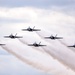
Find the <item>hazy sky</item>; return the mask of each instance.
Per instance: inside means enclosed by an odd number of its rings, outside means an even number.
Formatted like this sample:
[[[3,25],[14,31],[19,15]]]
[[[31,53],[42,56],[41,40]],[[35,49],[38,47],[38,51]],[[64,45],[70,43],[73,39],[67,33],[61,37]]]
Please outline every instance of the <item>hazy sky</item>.
[[[15,0],[17,1],[13,0],[0,0],[0,6],[3,7],[1,6],[6,7],[17,7],[30,6],[42,8],[48,8],[53,6],[57,6],[61,7],[66,6],[64,7],[70,6],[72,6],[70,7],[74,6],[75,1],[73,0],[60,0],[62,1],[58,0],[36,0],[38,1],[32,0]]]
[[[20,36],[21,35],[25,34],[24,31],[22,34],[21,30],[22,28],[31,26],[32,27],[36,25],[39,29],[39,27],[42,28],[46,28],[48,30],[52,30],[52,33],[59,33],[59,35],[69,36],[69,35],[73,36],[75,32],[74,30],[75,28],[74,23],[75,25],[75,0],[0,0],[0,36],[1,40],[4,40],[3,38],[4,35],[8,35],[12,33],[18,32]],[[46,74],[41,72],[23,63],[13,56],[11,56],[11,54],[1,48],[0,49],[0,75],[26,75],[24,74],[29,75],[48,75]],[[70,40],[70,43],[75,42],[72,40]],[[66,32],[66,29],[68,29],[68,32]],[[27,36],[28,34],[28,33],[26,34]],[[38,36],[33,36],[36,37]],[[63,29],[60,29],[61,28]],[[6,38],[5,40],[6,41]]]

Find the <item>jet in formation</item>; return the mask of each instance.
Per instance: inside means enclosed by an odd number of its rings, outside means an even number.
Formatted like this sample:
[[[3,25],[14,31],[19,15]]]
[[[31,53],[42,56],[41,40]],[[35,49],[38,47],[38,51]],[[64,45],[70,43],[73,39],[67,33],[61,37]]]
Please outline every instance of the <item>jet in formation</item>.
[[[57,37],[57,33],[55,36],[51,35],[50,37],[45,37],[45,39],[53,39],[51,40],[59,39],[63,39],[63,37]]]
[[[4,36],[5,38],[9,38],[13,39],[18,38],[24,38],[21,36],[17,36],[17,32],[15,35],[12,34],[8,36]]]
[[[41,43],[40,41],[38,45],[36,42],[32,44],[28,44],[28,46],[32,46],[37,47],[41,46],[45,46],[47,45],[43,45],[39,44]]]
[[[33,28],[28,27],[27,29],[22,29],[22,31],[27,31],[31,32],[36,31],[40,31],[40,29],[35,29],[35,25]]]
[[[75,44],[71,46],[67,46],[70,47],[74,47],[75,49]]]

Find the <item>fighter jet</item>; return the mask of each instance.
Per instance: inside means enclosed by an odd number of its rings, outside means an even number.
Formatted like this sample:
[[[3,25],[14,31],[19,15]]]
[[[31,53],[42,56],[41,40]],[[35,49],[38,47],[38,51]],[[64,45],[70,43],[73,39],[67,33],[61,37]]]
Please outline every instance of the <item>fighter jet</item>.
[[[51,35],[50,37],[45,37],[45,39],[53,39],[51,40],[60,39],[64,39],[61,37],[57,37],[57,33],[55,36]]]
[[[34,30],[35,26],[32,28],[28,27],[27,29],[22,29],[22,31],[27,31],[31,32],[36,31],[40,31],[40,29],[35,29]]]
[[[5,38],[9,38],[13,39],[18,38],[22,38],[22,36],[17,36],[17,32],[15,35],[12,34],[8,36],[4,36]]]
[[[36,42],[32,44],[28,44],[28,46],[32,46],[37,47],[41,46],[45,46],[47,45],[43,45],[39,44],[41,43],[40,41],[38,45]]]
[[[0,46],[4,45],[6,44],[0,44]]]
[[[71,46],[67,46],[70,47],[74,47],[75,49],[75,44]]]

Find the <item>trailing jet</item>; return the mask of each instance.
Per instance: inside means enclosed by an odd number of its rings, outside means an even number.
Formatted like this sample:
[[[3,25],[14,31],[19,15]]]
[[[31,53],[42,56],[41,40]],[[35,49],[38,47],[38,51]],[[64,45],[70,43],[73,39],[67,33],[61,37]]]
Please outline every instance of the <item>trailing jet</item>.
[[[37,47],[41,46],[45,46],[47,45],[43,45],[39,44],[41,43],[40,41],[38,45],[36,42],[32,44],[28,44],[28,46],[32,46]]]
[[[75,49],[75,44],[71,46],[67,46],[70,47],[74,47]]]
[[[27,31],[31,32],[36,31],[40,31],[40,29],[35,29],[34,30],[35,26],[32,28],[28,27],[27,29],[22,29],[22,31]]]
[[[9,38],[13,39],[18,38],[24,38],[21,36],[17,36],[17,32],[15,35],[15,36],[12,34],[8,36],[4,36],[5,38]]]
[[[0,44],[0,46],[4,45],[6,44]]]
[[[57,37],[57,33],[55,36],[51,35],[50,37],[45,37],[45,39],[53,39],[51,40],[60,39],[64,39],[61,37]]]

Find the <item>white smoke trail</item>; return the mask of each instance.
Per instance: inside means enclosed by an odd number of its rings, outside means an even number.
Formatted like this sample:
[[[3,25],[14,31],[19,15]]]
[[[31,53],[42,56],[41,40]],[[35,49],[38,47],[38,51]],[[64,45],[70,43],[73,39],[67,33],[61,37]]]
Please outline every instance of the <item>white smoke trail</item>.
[[[68,45],[64,42],[61,40],[57,40],[66,47],[74,52],[75,52],[75,49],[74,49],[70,47],[68,47]]]
[[[74,57],[75,57],[75,54],[73,52],[70,51],[67,51],[70,52],[70,54],[67,54],[67,52],[66,51],[63,52],[63,51],[62,51],[59,49],[58,51],[57,49],[53,49],[50,46],[46,48],[43,48],[46,52],[59,61],[65,65],[75,71],[75,63],[74,63],[75,62],[75,58]],[[64,53],[65,52],[65,53]]]
[[[44,32],[46,31],[42,32],[39,33],[37,31],[36,34],[38,34],[39,37],[45,40],[47,41],[45,42],[49,42],[51,45],[52,41],[55,41],[56,40],[54,40],[50,41],[51,39],[48,40],[44,39],[45,35],[49,35],[49,32]],[[62,39],[60,40],[61,39],[56,39],[57,42],[58,41],[63,45],[74,52],[75,52],[75,49],[68,47],[67,43],[66,43],[62,41],[66,41]],[[66,40],[67,40],[67,39],[66,38]]]
[[[37,33],[40,38],[41,36],[41,39],[44,39],[45,35],[43,34],[47,34],[45,32],[41,33],[43,32],[38,32],[40,33],[36,32],[36,35]]]
[[[61,40],[58,40],[59,42],[65,46],[67,46],[67,44]]]
[[[64,66],[62,64],[60,65],[60,63],[56,63],[57,61],[53,59],[53,61],[51,61],[52,60],[52,58],[49,57],[41,53],[38,52],[39,53],[39,57],[41,58],[42,57],[43,57],[42,60],[40,59],[40,61],[38,60],[38,62],[36,60],[33,60],[33,61],[31,59],[29,59],[29,57],[23,56],[23,54],[25,50],[23,51],[23,50],[21,50],[22,51],[22,54],[18,52],[20,52],[20,49],[19,48],[17,48],[17,46],[14,45],[6,45],[6,46],[2,46],[2,48],[9,52],[9,53],[13,54],[15,56],[19,59],[24,62],[23,62],[28,64],[34,67],[35,68],[39,69],[39,70],[42,70],[42,71],[47,72],[50,74],[50,73],[55,75],[71,75],[72,74],[72,75],[75,75],[75,73],[72,70],[69,70]],[[34,50],[34,54],[36,55]],[[49,64],[45,64],[45,62]],[[25,56],[27,53],[24,54]],[[37,60],[38,58],[36,58]],[[41,55],[44,55],[44,56]],[[41,63],[41,62],[43,62]],[[30,53],[31,53],[31,52]],[[33,58],[34,58],[34,57]],[[48,59],[49,58],[49,59]],[[48,60],[47,59],[48,59]],[[45,60],[45,61],[44,61]],[[58,65],[58,66],[57,65]],[[60,65],[60,66],[59,65]],[[61,68],[61,69],[60,68]]]
[[[44,70],[45,72],[49,72],[51,70],[53,70],[47,67],[42,64],[41,65],[38,61],[38,63],[33,61],[28,60],[28,58],[24,57],[23,57],[17,53],[11,50],[7,47],[2,46],[3,50],[4,49],[15,56],[19,59],[25,63],[26,63],[34,67],[35,68],[39,69],[40,70]]]
[[[24,44],[28,45],[26,44],[29,44],[25,41],[23,41],[23,39],[17,39]]]
[[[44,53],[44,51],[41,47],[37,48],[36,48],[32,46],[29,46],[36,50]],[[22,39],[18,39],[20,42],[26,45],[28,45],[27,40]]]
[[[65,65],[69,67],[75,71],[75,63],[74,65],[75,60],[73,57],[75,57],[75,54],[74,53],[70,51],[71,50],[66,47],[62,46],[62,44],[60,44],[60,42],[56,40],[57,41],[50,41],[52,40],[48,41],[49,43],[53,45],[54,46],[48,46],[45,48],[46,47],[42,47],[42,48],[47,54],[51,56],[55,59],[56,59]],[[68,54],[68,52],[71,53],[73,54],[71,55],[72,54]],[[74,62],[70,61],[71,60],[73,59]],[[38,35],[41,36],[43,39],[42,35]],[[61,47],[65,47],[62,49],[61,48]],[[25,41],[24,39],[23,43]],[[67,52],[68,51],[64,51],[67,50],[69,51]],[[65,49],[66,50],[62,50],[64,49]],[[38,32],[38,34],[39,34],[39,33]],[[58,45],[57,46],[57,44],[58,44]],[[65,53],[64,54],[64,52],[65,52]]]
[[[46,42],[50,43],[50,44],[54,45],[50,47],[50,46],[48,48],[43,48],[45,50],[45,52],[47,52],[49,54],[52,55],[53,57],[62,62],[60,62],[69,67],[75,71],[75,63],[74,62],[75,62],[74,56],[75,57],[75,53],[74,54],[75,50],[67,47],[67,44],[66,43],[60,40],[55,40],[53,41],[53,40],[52,41],[49,39],[49,40],[46,40]],[[42,36],[44,35],[39,33],[38,34],[41,38],[43,38]],[[53,47],[52,49],[51,47]],[[72,61],[73,58],[73,61]],[[55,48],[53,49],[53,48]],[[62,49],[62,48],[64,48]],[[68,52],[70,52],[68,53]],[[60,53],[62,53],[60,54]],[[73,53],[71,54],[71,53]],[[45,34],[44,34],[45,35]],[[54,46],[54,47],[53,47]],[[66,51],[67,50],[67,51]]]
[[[68,47],[68,48],[74,52],[75,52],[75,49]]]

